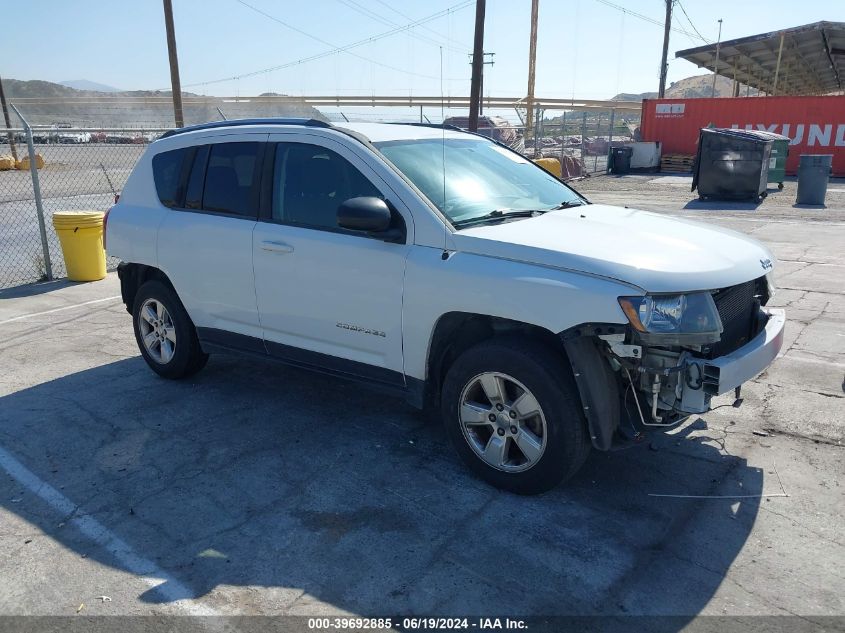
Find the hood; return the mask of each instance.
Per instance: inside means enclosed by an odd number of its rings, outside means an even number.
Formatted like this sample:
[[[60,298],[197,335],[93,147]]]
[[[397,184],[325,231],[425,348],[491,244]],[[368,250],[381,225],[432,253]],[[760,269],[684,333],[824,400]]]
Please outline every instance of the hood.
[[[598,204],[584,206],[549,212],[536,217],[463,229],[453,233],[455,248],[460,251],[587,273],[610,278],[634,285],[648,292],[671,292],[718,289],[755,279],[768,272],[760,260],[775,260],[762,244],[738,232],[711,225],[644,211]]]

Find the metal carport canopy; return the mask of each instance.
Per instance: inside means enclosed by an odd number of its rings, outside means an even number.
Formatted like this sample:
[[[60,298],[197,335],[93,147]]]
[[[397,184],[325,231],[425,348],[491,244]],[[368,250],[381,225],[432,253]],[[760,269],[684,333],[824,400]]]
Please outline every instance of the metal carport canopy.
[[[722,42],[676,52],[676,58],[681,58],[771,95],[812,95],[842,93],[845,76],[845,23],[823,21],[815,23]]]

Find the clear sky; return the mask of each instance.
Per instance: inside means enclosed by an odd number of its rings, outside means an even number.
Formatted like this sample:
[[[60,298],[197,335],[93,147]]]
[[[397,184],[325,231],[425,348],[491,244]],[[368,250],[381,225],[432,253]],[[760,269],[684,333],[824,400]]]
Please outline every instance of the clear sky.
[[[466,95],[469,91],[469,54],[473,40],[474,0],[173,0],[183,90],[204,94],[249,95],[270,91],[289,94],[344,94],[437,95],[440,91],[441,46],[445,94]],[[161,0],[5,0],[3,22],[14,27],[3,29],[0,75],[7,78],[58,81],[82,78],[126,89],[168,89],[170,84]],[[656,90],[663,27],[596,0],[540,0],[536,90],[538,96],[606,99],[617,93]],[[724,18],[722,40],[823,20],[845,21],[845,0],[682,0],[688,18],[676,5],[673,25],[692,33],[690,21],[707,40],[716,41],[718,17]],[[495,67],[486,67],[484,93],[496,96],[522,96],[526,93],[530,0],[487,0],[485,51],[495,52]],[[669,80],[674,80],[704,72],[684,60],[673,60],[675,51],[703,44],[701,40],[674,31],[670,44]],[[663,0],[613,0],[615,4],[663,23]],[[391,31],[395,33],[343,52],[302,60]],[[285,68],[215,83],[206,83],[280,66]],[[437,14],[441,15],[411,28],[399,28]]]

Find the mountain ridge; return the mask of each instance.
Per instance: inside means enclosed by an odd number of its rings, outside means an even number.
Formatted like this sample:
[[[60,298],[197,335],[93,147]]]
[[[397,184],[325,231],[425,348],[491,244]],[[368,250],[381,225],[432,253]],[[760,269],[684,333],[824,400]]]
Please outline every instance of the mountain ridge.
[[[76,79],[74,80],[67,80],[56,82],[60,85],[79,90],[87,90],[108,93],[123,92],[122,89],[112,86],[84,79]]]
[[[692,76],[670,83],[666,90],[666,98],[711,98],[713,73]],[[733,81],[729,78],[719,75],[716,82],[715,98],[732,97]],[[652,91],[639,93],[620,93],[614,96],[611,100],[628,101],[636,101],[644,99],[656,99],[658,92]],[[740,84],[739,96],[745,96],[747,86]],[[748,96],[757,96],[759,91],[753,88],[748,91]]]
[[[3,79],[7,101],[30,100],[16,104],[31,125],[70,125],[74,127],[131,127],[164,128],[173,126],[173,109],[167,98],[159,103],[146,103],[140,100],[145,97],[171,97],[171,91],[136,90],[112,92],[74,88],[62,84],[40,80]],[[326,120],[321,111],[294,97],[282,103],[251,103],[247,100],[235,103],[221,97],[205,96],[183,91],[183,98],[192,99],[183,106],[185,125],[221,120],[220,111],[228,118],[285,117],[299,117]]]

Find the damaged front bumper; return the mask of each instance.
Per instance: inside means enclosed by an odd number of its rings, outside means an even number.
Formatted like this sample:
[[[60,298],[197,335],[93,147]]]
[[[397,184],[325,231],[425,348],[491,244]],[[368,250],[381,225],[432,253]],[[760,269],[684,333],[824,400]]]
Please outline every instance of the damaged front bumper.
[[[734,390],[758,375],[770,365],[782,348],[786,313],[780,309],[759,308],[755,335],[746,344],[731,352],[711,359],[695,350],[637,344],[624,344],[619,335],[599,337],[607,342],[613,367],[622,371],[623,380],[632,387],[625,394],[634,393],[638,422],[645,426],[673,426],[692,414],[701,414],[710,410],[711,398]]]
[[[721,395],[734,389],[763,372],[773,361],[782,349],[785,323],[785,312],[781,309],[770,309],[762,308],[761,311],[768,316],[765,326],[750,342],[733,352],[712,360],[688,359],[688,363],[697,365],[702,375],[702,388],[707,395]]]
[[[624,443],[635,438],[649,427],[674,427],[691,415],[709,412],[712,397],[729,392],[757,376],[769,366],[782,349],[786,313],[781,309],[759,308],[753,337],[744,345],[729,353],[710,359],[706,350],[645,345],[630,333],[619,333],[617,324],[585,324],[570,332],[561,333],[579,393],[593,444],[600,450],[609,450],[619,441]]]
[[[656,423],[659,410],[669,410],[682,415],[703,413],[709,410],[711,398],[735,390],[764,371],[774,360],[782,348],[785,323],[785,312],[780,309],[761,308],[759,315],[761,323],[758,332],[748,343],[732,352],[713,359],[703,358],[687,352],[680,354],[673,367],[667,367],[670,357],[658,354],[657,350],[644,349],[645,365],[651,365],[656,361],[662,361],[661,371],[647,372],[642,378],[644,388],[648,383],[652,417]]]

